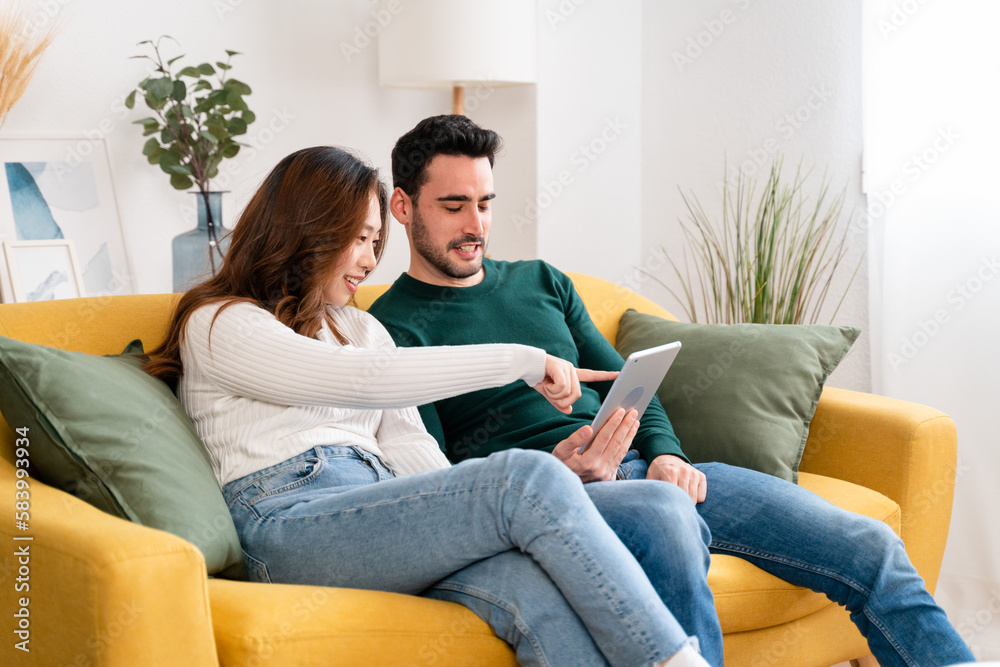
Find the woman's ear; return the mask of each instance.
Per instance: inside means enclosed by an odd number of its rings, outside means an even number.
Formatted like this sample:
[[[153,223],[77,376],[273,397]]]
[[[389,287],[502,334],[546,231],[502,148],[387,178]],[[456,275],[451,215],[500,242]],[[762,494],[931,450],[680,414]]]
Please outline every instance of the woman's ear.
[[[390,196],[389,207],[390,211],[395,219],[402,224],[407,227],[412,219],[413,209],[413,203],[411,198],[401,188],[396,187]]]

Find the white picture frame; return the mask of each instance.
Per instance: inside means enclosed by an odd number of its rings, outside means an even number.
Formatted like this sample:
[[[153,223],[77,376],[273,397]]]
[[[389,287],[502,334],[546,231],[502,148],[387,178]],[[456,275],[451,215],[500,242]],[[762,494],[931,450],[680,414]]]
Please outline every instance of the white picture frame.
[[[17,303],[81,297],[86,296],[83,279],[81,275],[73,241],[68,239],[55,240],[25,241],[4,241],[3,246],[11,288],[11,292],[5,296],[5,301],[12,301]]]
[[[94,296],[134,293],[133,274],[127,253],[105,139],[76,135],[8,135],[0,139],[0,242],[71,240],[78,264],[81,292]],[[0,266],[0,293],[6,301],[15,293],[7,266]],[[0,261],[6,265],[5,255]]]

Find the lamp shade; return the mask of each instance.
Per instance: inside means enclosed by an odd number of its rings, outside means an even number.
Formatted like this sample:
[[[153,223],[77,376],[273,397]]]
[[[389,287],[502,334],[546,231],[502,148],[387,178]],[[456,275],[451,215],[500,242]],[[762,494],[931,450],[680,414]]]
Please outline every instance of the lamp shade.
[[[379,76],[381,85],[425,88],[463,86],[488,81],[492,86],[533,83],[536,79],[537,33],[537,0],[383,0],[381,10],[392,17],[379,35]]]

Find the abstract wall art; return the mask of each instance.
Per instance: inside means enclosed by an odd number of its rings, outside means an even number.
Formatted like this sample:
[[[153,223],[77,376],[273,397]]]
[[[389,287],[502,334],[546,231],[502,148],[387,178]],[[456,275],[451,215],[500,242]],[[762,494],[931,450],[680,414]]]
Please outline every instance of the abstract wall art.
[[[105,142],[100,138],[80,137],[21,137],[0,139],[0,242],[69,240],[75,256],[79,262],[80,292],[93,296],[133,293],[132,274],[125,248]],[[0,271],[1,291],[5,301],[10,301],[15,291],[9,280],[11,271]]]
[[[5,241],[3,246],[12,288],[12,302],[28,302],[81,297],[86,295],[78,265],[73,240],[41,240],[39,241]]]

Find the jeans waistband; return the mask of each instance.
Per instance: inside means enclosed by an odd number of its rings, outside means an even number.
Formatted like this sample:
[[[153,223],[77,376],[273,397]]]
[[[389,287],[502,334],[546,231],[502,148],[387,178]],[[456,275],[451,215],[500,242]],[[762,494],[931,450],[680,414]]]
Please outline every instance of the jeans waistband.
[[[260,478],[270,474],[274,469],[308,459],[315,458],[330,460],[346,458],[353,458],[366,461],[390,474],[391,472],[377,455],[352,445],[320,445],[312,448],[278,463],[249,474],[228,483],[222,491],[228,502],[229,496],[237,494]]]

